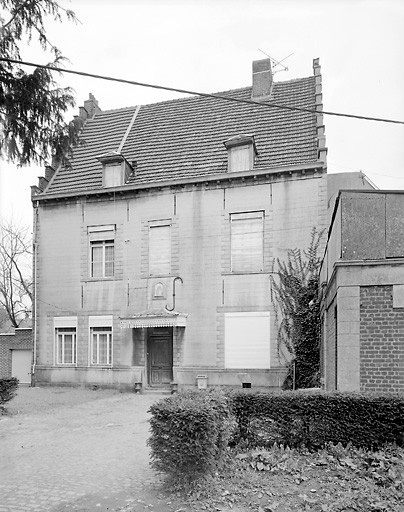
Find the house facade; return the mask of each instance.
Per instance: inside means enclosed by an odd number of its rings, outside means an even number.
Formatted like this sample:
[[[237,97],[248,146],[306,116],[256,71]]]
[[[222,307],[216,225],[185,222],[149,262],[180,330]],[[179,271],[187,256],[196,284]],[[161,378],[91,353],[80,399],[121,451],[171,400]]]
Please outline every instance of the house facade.
[[[353,191],[341,190],[334,208],[320,279],[322,286],[322,363],[324,384],[327,390],[353,391],[404,392],[404,191],[361,190]]]
[[[79,112],[85,122],[82,134],[84,144],[76,148],[69,167],[46,168],[45,175],[32,190],[34,213],[34,383],[39,384],[91,384],[129,388],[140,381],[144,387],[164,387],[175,381],[181,388],[198,384],[277,388],[283,384],[287,356],[277,350],[275,318],[270,289],[270,276],[275,270],[276,258],[285,259],[289,248],[307,248],[313,225],[320,229],[327,227],[327,188],[325,134],[322,115],[321,74],[318,59],[313,62],[313,76],[286,82],[273,82],[270,59],[253,62],[253,86],[221,93],[219,98],[196,97],[102,112],[92,95]],[[289,108],[269,107],[271,103]]]

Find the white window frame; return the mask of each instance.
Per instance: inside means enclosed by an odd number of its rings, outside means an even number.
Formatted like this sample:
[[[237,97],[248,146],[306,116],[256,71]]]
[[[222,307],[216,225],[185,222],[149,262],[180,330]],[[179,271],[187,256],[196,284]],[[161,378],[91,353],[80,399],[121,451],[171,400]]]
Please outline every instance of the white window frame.
[[[247,212],[236,212],[230,214],[230,258],[231,272],[238,273],[263,272],[264,268],[264,225],[265,215],[264,211],[260,210],[259,211]],[[258,266],[254,266],[252,263],[250,268],[235,267],[234,259],[234,248],[235,250],[234,242],[233,223],[251,219],[256,219],[254,218],[261,219],[261,227],[259,231],[261,234],[261,260]]]
[[[149,223],[148,240],[148,244],[149,252],[148,256],[149,276],[167,276],[171,275],[172,271],[172,225],[171,221],[164,220],[162,221],[153,221]],[[160,228],[164,228],[164,227],[169,229],[169,239],[168,243],[169,245],[168,249],[169,259],[168,269],[158,269],[153,266],[152,257],[152,252],[154,249],[152,246],[151,230]]]
[[[89,277],[92,279],[112,279],[115,275],[115,225],[101,225],[97,226],[88,226],[89,248]],[[101,275],[94,275],[93,260],[93,248],[101,246]],[[106,274],[107,263],[106,258],[106,247],[113,247],[113,255],[112,264],[112,273],[107,275]]]
[[[77,366],[77,317],[54,317],[54,364],[58,366]],[[72,335],[72,362],[65,362],[65,353],[64,349],[65,339],[66,335]],[[61,352],[63,360],[59,361],[59,336],[61,336],[62,348]]]
[[[224,337],[225,369],[269,369],[271,366],[270,316],[270,311],[263,311],[261,312],[235,312],[225,313],[224,324]],[[260,351],[254,364],[250,362],[251,341],[255,342],[260,334],[262,337],[260,343],[255,348]],[[260,332],[254,332],[253,324],[254,320],[258,323],[260,318],[264,320],[262,326],[265,330],[264,335]],[[249,324],[247,332],[243,333],[242,324],[237,325],[237,322],[231,325],[233,319],[246,320]],[[240,334],[245,336],[241,339],[233,340]]]
[[[105,315],[103,316],[89,316],[89,366],[96,367],[112,367],[113,363],[113,315]],[[104,332],[107,333],[107,363],[99,363],[99,332],[93,329],[104,329]],[[96,335],[97,343],[97,362],[93,362],[94,351],[93,338],[94,334]]]
[[[111,240],[96,240],[90,241],[90,277],[95,279],[104,278],[110,278],[114,277],[115,273],[115,243],[113,239]],[[102,256],[101,263],[101,275],[94,275],[94,270],[93,249],[97,247],[101,247],[102,251],[101,252]],[[112,261],[106,261],[106,249],[112,247],[113,251],[113,256]],[[106,273],[107,263],[112,263],[112,273]]]

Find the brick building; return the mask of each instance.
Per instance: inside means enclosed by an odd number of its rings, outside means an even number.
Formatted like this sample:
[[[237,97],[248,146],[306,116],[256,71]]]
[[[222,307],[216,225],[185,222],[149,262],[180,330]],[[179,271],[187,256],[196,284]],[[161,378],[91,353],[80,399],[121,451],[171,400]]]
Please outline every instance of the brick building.
[[[14,329],[14,332],[0,333],[0,379],[3,378],[15,377],[19,379],[20,384],[31,384],[31,369],[33,353],[32,327],[22,327]]]
[[[404,191],[389,191],[340,191],[335,205],[320,278],[323,286],[322,308],[323,324],[323,375],[326,389],[400,392],[404,390]]]
[[[180,386],[195,386],[199,376],[206,376],[208,385],[250,385],[277,388],[283,383],[285,360],[278,357],[269,277],[277,257],[284,259],[289,248],[307,248],[312,227],[324,228],[327,224],[326,148],[322,115],[321,75],[318,60],[313,61],[314,76],[283,82],[274,82],[269,59],[253,62],[252,86],[225,92],[220,96],[240,100],[234,103],[220,98],[194,97],[102,112],[92,94],[79,111],[85,123],[82,135],[85,144],[76,148],[69,168],[47,168],[37,187],[31,187],[34,210],[35,352],[35,383],[89,383],[110,386],[132,386],[137,381],[146,386],[167,386],[172,380]],[[268,102],[284,105],[290,109],[269,108]]]

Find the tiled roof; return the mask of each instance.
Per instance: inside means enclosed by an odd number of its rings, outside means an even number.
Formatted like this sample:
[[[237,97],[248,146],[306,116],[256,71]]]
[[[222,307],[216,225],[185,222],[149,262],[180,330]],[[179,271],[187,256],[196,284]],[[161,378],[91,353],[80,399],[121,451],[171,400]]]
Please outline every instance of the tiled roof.
[[[137,161],[136,174],[129,178],[128,184],[139,184],[173,179],[197,177],[227,172],[227,151],[223,142],[242,133],[254,135],[258,155],[254,168],[260,170],[292,165],[313,163],[317,161],[316,119],[315,114],[225,101],[220,99],[195,96],[188,98],[146,105],[141,107],[122,149],[122,154],[128,162]],[[102,188],[102,165],[96,158],[110,151],[117,151],[135,112],[136,107],[101,112],[86,123],[82,136],[85,144],[75,149],[71,168],[60,168],[45,193],[82,192]],[[273,103],[315,109],[315,87],[314,76],[285,82],[274,83]],[[251,99],[251,87],[229,91],[219,94],[247,100]]]

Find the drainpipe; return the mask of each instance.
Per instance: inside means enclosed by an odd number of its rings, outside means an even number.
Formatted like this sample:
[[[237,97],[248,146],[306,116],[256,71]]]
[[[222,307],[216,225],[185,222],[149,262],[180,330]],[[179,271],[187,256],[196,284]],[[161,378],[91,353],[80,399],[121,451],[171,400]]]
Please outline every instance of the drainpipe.
[[[183,281],[181,277],[178,276],[174,278],[173,283],[173,295],[172,304],[172,308],[168,308],[167,304],[165,308],[165,309],[170,312],[175,310],[175,291],[176,289],[175,284],[178,279],[183,285]]]
[[[35,372],[37,353],[37,222],[39,201],[36,201],[36,205],[34,207],[33,230],[33,272],[34,294],[34,304],[33,327],[33,360],[31,378],[31,386],[35,386]]]

